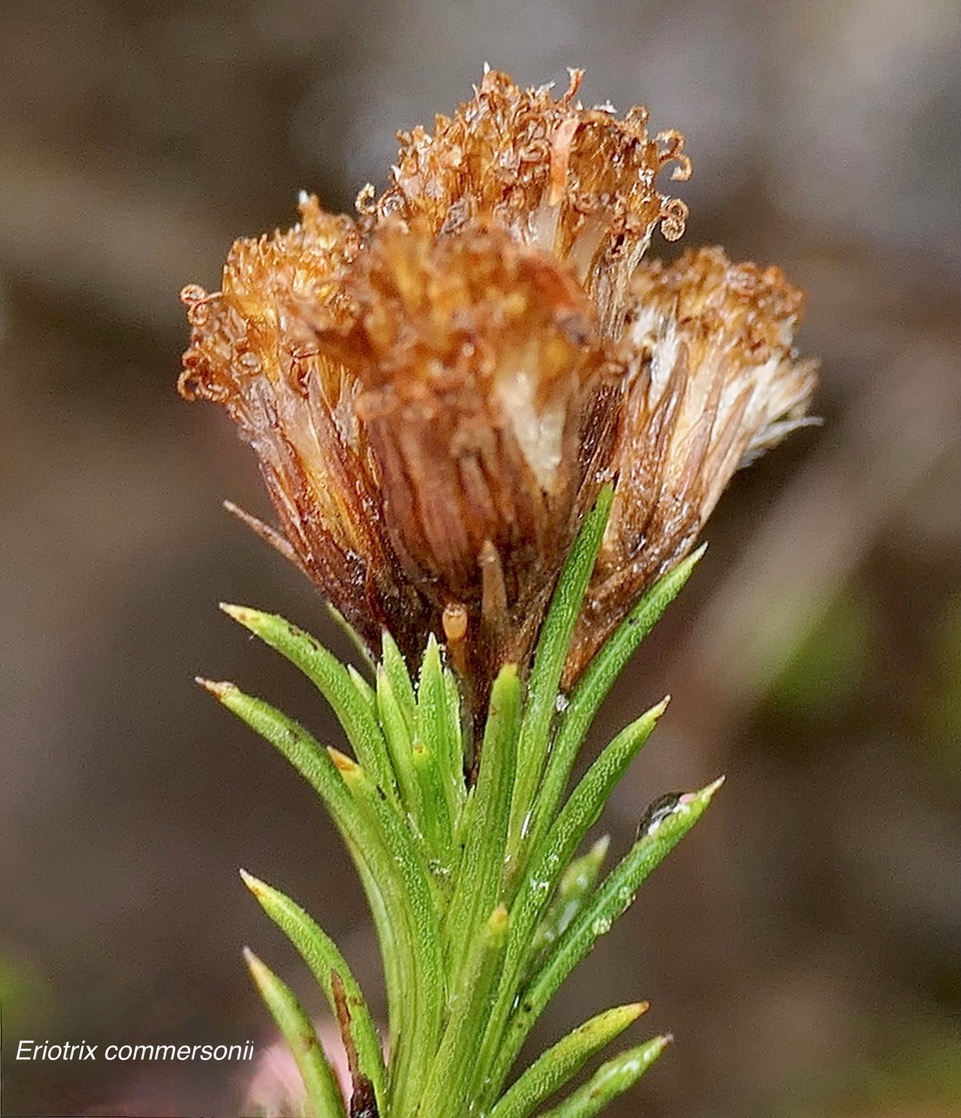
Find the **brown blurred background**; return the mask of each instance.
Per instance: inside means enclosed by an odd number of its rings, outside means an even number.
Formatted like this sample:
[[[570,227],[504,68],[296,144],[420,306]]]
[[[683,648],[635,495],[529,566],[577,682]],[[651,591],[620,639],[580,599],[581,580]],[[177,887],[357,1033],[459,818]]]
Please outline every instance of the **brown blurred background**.
[[[377,950],[346,858],[307,790],[267,748],[191,684],[198,670],[270,696],[337,742],[325,712],[296,674],[216,611],[221,597],[281,611],[343,650],[302,577],[219,509],[225,496],[266,516],[253,461],[217,408],[182,404],[173,390],[186,331],[176,293],[187,280],[214,286],[231,239],[290,223],[301,186],[342,210],[367,179],[382,187],[396,129],[431,120],[466,96],[486,60],[528,84],[566,80],[566,65],[586,67],[585,100],[649,104],[654,128],[682,128],[695,163],[687,244],[721,241],[735,257],[780,263],[810,295],[801,348],[823,359],[822,428],[804,431],[737,479],[711,526],[708,557],[603,711],[593,744],[669,689],[675,702],[604,820],[621,851],[644,804],[658,792],[729,774],[717,804],[572,980],[536,1037],[539,1047],[605,1005],[643,996],[654,1006],[633,1037],[673,1028],[677,1044],[614,1114],[695,1118],[930,1118],[961,1114],[961,710],[959,200],[961,14],[955,0],[820,0],[798,5],[739,0],[348,3],[307,0],[176,2],[5,0],[0,8],[0,502],[0,956],[6,1113],[237,1114],[240,1087],[231,1069],[14,1064],[15,1040],[266,1042],[270,1034],[238,953],[249,942],[321,1010],[299,965],[238,882],[240,864],[301,899],[340,942],[379,1007]]]

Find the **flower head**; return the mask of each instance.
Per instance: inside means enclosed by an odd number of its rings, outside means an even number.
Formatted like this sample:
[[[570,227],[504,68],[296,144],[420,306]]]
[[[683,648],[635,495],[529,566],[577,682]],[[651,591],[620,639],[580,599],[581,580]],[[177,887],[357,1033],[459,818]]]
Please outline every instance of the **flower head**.
[[[378,215],[398,214],[406,220],[423,215],[435,236],[453,232],[479,220],[497,222],[516,240],[566,262],[597,309],[600,329],[607,336],[616,335],[623,320],[625,288],[659,223],[666,240],[676,240],[683,234],[688,210],[682,201],[661,194],[654,184],[658,173],[673,163],[671,179],[686,180],[692,171],[681,134],[672,130],[648,136],[648,110],[636,105],[619,121],[609,105],[586,110],[576,99],[583,71],[571,70],[569,88],[557,99],[550,87],[522,90],[505,74],[488,70],[473,99],[459,106],[451,118],[437,116],[432,134],[420,127],[399,135],[403,145],[391,173],[392,184],[372,209]]]
[[[669,268],[642,259],[658,224],[667,240],[682,234],[686,207],[658,191],[655,177],[671,163],[675,180],[691,173],[680,133],[647,134],[647,111],[636,107],[620,120],[609,107],[586,109],[576,100],[580,72],[560,98],[548,89],[524,90],[493,70],[454,115],[406,134],[386,192],[361,191],[358,219],[325,215],[314,198],[301,199],[301,222],[287,233],[235,243],[219,292],[184,289],[193,338],[184,359],[181,393],[222,402],[258,455],[283,535],[259,526],[321,589],[374,650],[385,627],[414,663],[430,631],[445,638],[476,710],[503,661],[528,662],[548,600],[580,520],[606,479],[616,483],[612,514],[568,662],[566,682],[573,682],[597,647],[652,581],[687,553],[734,469],[801,422],[813,385],[812,365],[795,361],[791,346],[802,298],[777,270],[731,264],[717,248],[687,254]]]
[[[779,268],[760,269],[755,264],[733,264],[719,247],[686,252],[676,263],[645,262],[635,272],[631,287],[631,306],[622,342],[623,373],[618,436],[610,459],[618,478],[610,517],[565,673],[568,682],[575,678],[638,597],[690,550],[733,473],[806,421],[805,414],[816,380],[816,363],[794,358],[793,335],[803,304],[803,294],[787,282]]]

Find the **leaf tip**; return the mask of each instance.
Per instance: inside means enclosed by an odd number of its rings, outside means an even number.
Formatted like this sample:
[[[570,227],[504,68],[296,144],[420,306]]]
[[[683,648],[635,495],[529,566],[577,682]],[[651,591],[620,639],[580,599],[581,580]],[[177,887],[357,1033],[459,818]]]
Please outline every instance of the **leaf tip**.
[[[672,697],[669,693],[650,710],[650,715],[656,720],[660,719],[670,704]]]
[[[382,660],[386,661],[391,657],[401,658],[401,654],[397,644],[389,630],[385,627],[382,631],[381,637],[382,641]]]
[[[487,921],[489,929],[493,931],[499,931],[505,928],[509,921],[509,915],[508,910],[505,904],[502,902],[495,907]]]
[[[655,1037],[650,1041],[646,1043],[638,1053],[641,1059],[642,1066],[645,1068],[657,1060],[667,1047],[672,1044],[674,1039],[673,1034],[667,1033]]]
[[[249,607],[223,602],[219,602],[218,606],[220,610],[241,624],[249,628],[255,619],[259,616],[259,612]]]
[[[697,791],[684,793],[678,798],[677,803],[684,806],[695,805],[701,809],[706,808],[715,793],[725,782],[726,777],[722,775],[712,783]]]
[[[726,775],[722,774],[713,782],[699,792],[698,796],[703,799],[705,803],[710,801],[716,791],[725,783]]]
[[[251,874],[243,868],[240,868],[238,872],[244,884],[255,897],[259,898],[264,893],[264,883]]]
[[[203,677],[197,676],[195,682],[219,700],[222,701],[228,697],[233,692],[238,691],[235,684],[225,681],[215,681],[207,679]]]
[[[352,773],[360,768],[354,760],[334,747],[328,747],[327,752],[338,771],[344,774]]]
[[[502,680],[505,683],[514,683],[519,677],[519,668],[517,664],[509,662],[504,664],[501,668],[495,683]]]

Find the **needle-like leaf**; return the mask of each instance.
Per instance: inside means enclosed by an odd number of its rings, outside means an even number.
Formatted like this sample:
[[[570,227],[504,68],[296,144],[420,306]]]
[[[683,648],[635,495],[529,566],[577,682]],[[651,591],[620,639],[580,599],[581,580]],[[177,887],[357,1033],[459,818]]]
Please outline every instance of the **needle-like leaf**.
[[[522,846],[529,830],[531,809],[549,746],[552,724],[557,712],[558,689],[574,628],[603,537],[613,498],[613,488],[608,484],[601,490],[594,507],[585,518],[565,562],[540,634],[529,681],[518,747],[518,775],[513,794],[508,850],[511,861],[511,875],[515,880],[523,867]]]
[[[313,637],[281,617],[244,606],[221,603],[222,610],[277,651],[301,671],[317,688],[327,701],[342,727],[358,760],[369,771],[388,794],[396,796],[395,782],[382,732],[369,703],[364,702],[351,676],[351,671]]]
[[[380,1040],[361,990],[342,954],[333,942],[305,911],[287,896],[242,869],[241,878],[267,914],[287,936],[307,965],[324,992],[333,1015],[337,1017],[337,1007],[333,986],[333,974],[340,975],[350,1014],[350,1033],[357,1053],[359,1070],[373,1084],[381,1113],[387,1113],[387,1081]]]
[[[592,1118],[607,1106],[615,1098],[637,1083],[653,1062],[660,1056],[672,1039],[668,1034],[656,1037],[644,1044],[625,1052],[604,1064],[587,1083],[558,1106],[542,1114],[539,1118]]]
[[[673,812],[662,819],[656,830],[640,836],[626,856],[600,885],[588,904],[557,943],[522,995],[495,1059],[494,1082],[499,1082],[511,1066],[526,1037],[548,1002],[577,964],[590,952],[598,938],[607,933],[616,919],[630,906],[640,885],[700,818],[723,778],[699,791],[682,796]]]
[[[551,824],[564,793],[577,754],[600,707],[619,675],[641,643],[683,587],[706,549],[706,543],[662,577],[643,597],[601,648],[566,701],[538,796],[531,831],[535,842]]]
[[[289,987],[278,977],[249,949],[244,949],[244,956],[253,979],[278,1028],[290,1049],[302,1078],[313,1118],[347,1118],[343,1097],[312,1024]]]
[[[487,1118],[527,1118],[552,1095],[562,1088],[581,1068],[591,1058],[638,1018],[648,1007],[647,1002],[639,1002],[611,1009],[591,1019],[569,1034],[541,1055],[520,1077],[489,1112]]]

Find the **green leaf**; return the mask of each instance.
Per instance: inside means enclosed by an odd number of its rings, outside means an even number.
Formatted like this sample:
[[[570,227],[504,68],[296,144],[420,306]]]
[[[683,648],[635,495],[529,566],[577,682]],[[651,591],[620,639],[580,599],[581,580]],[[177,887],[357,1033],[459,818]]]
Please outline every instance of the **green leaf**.
[[[311,1022],[288,986],[280,979],[251,951],[245,948],[244,956],[253,979],[278,1028],[288,1044],[304,1083],[308,1101],[314,1118],[347,1118],[343,1097]]]
[[[558,884],[555,895],[534,932],[528,951],[528,965],[534,965],[561,936],[585,904],[594,887],[609,846],[609,836],[602,836],[585,855],[572,861],[564,872]]]
[[[706,549],[706,543],[662,577],[643,597],[599,650],[570,695],[562,716],[537,798],[536,816],[530,830],[535,839],[550,825],[565,790],[575,759],[596,714],[617,678],[641,643],[685,584]]]
[[[568,865],[590,827],[595,823],[614,788],[648,738],[667,704],[665,699],[619,733],[595,761],[571,795],[547,836],[541,841],[529,860],[530,871],[525,875],[512,909],[512,924],[501,981],[495,999],[479,1062],[493,1061],[502,1047],[502,1034],[512,1011],[524,972],[532,969],[530,950],[531,937],[543,912],[553,896],[560,876]],[[492,1090],[499,1088],[500,1080],[495,1077],[491,1082]]]
[[[365,641],[339,610],[327,600],[325,604],[327,613],[343,633],[358,654],[361,664],[368,669],[373,677],[374,663],[370,650]]]
[[[588,1082],[558,1106],[542,1114],[539,1118],[590,1118],[600,1112],[615,1098],[635,1085],[672,1039],[668,1034],[656,1037],[644,1044],[623,1053],[603,1065]]]
[[[387,794],[395,798],[397,794],[394,778],[382,732],[370,704],[362,699],[348,669],[313,637],[281,617],[246,607],[221,603],[222,610],[277,651],[302,672],[322,694],[340,723],[358,760],[373,776]]]
[[[424,798],[422,789],[413,765],[413,744],[411,736],[411,724],[395,691],[392,677],[382,664],[376,671],[376,695],[379,718],[396,776],[403,808],[414,822],[418,839],[423,840]]]
[[[384,890],[374,876],[361,851],[355,849],[348,838],[347,845],[359,876],[372,916],[377,935],[384,972],[388,1012],[388,1037],[395,1037],[401,1033],[407,1005],[406,986],[409,981],[408,968],[402,964],[409,947],[409,923],[395,923],[384,897]]]
[[[487,1118],[526,1118],[548,1098],[574,1077],[584,1064],[634,1022],[648,1007],[647,1003],[639,1002],[611,1009],[589,1020],[546,1051],[528,1068],[488,1113]]]
[[[383,664],[376,669],[377,701],[380,720],[398,779],[403,804],[414,825],[414,830],[429,860],[448,867],[451,859],[452,832],[435,754],[429,743],[417,740],[417,705],[413,686],[402,655],[390,635],[385,631],[383,637]]]
[[[386,849],[395,872],[403,881],[401,926],[406,928],[399,962],[403,992],[399,1009],[391,1005],[392,1018],[401,1021],[398,1031],[392,1031],[391,1080],[394,1086],[394,1103],[398,1113],[403,1114],[405,1104],[417,1097],[427,1073],[424,1054],[434,1051],[438,1042],[445,1003],[446,985],[436,903],[432,890],[434,884],[414,844],[406,823],[382,795],[367,773],[350,759],[331,750],[343,781],[368,819],[374,823]],[[377,877],[382,871],[375,867],[374,872]]]
[[[520,683],[515,665],[505,665],[493,684],[480,759],[478,778],[468,801],[469,831],[462,839],[465,845],[447,920],[448,972],[456,983],[461,973],[474,937],[499,900],[504,869],[504,848],[507,832],[512,785],[514,776],[520,701]]]
[[[508,850],[511,860],[511,873],[516,878],[523,868],[522,848],[528,829],[530,812],[549,746],[551,727],[557,711],[558,688],[575,626],[603,536],[613,498],[613,488],[607,484],[602,489],[592,510],[585,517],[566,560],[541,630],[529,681],[518,748],[518,773],[512,804]]]
[[[324,803],[338,829],[350,838],[365,857],[383,863],[385,868],[391,865],[385,846],[376,831],[356,808],[341,776],[328,753],[305,728],[262,700],[247,695],[232,683],[197,679],[198,683],[249,726],[273,745],[308,782]]]
[[[450,1018],[440,1047],[437,1053],[418,1114],[418,1118],[445,1118],[465,1112],[470,1101],[468,1089],[475,1070],[474,1057],[477,1037],[484,1024],[489,1004],[489,992],[496,978],[507,936],[509,918],[505,905],[499,904],[489,916],[473,939],[469,955],[450,1006]]]
[[[675,810],[662,820],[652,833],[641,835],[626,856],[601,884],[589,903],[558,942],[523,993],[496,1056],[494,1081],[498,1082],[511,1066],[529,1031],[547,1004],[578,963],[590,952],[598,938],[607,933],[616,919],[629,907],[642,883],[700,818],[723,778],[697,792],[682,796]]]
[[[412,754],[412,767],[421,791],[423,803],[423,827],[428,853],[428,864],[435,876],[444,886],[446,892],[450,892],[450,878],[455,862],[453,835],[447,800],[444,795],[443,782],[437,757],[432,748],[421,739],[414,742]]]
[[[417,1086],[417,1076],[408,1073],[414,1052],[434,1050],[444,1002],[440,941],[429,880],[402,820],[363,768],[335,750],[338,765],[304,728],[263,701],[243,694],[234,684],[198,681],[239,717],[274,745],[314,788],[327,807],[334,822],[346,839],[368,893],[368,898],[377,922],[386,969],[391,968],[396,995],[390,1004],[394,1048],[392,1059],[399,1080]]]
[[[465,762],[467,747],[464,738],[464,732],[461,714],[461,695],[458,683],[453,671],[445,666],[444,673],[444,682],[447,699],[446,712],[451,724],[449,732],[456,749],[457,762],[455,766],[455,771],[460,771],[462,777],[461,782],[460,801],[462,806],[466,797]]]
[[[374,689],[361,673],[352,665],[348,664],[346,668],[351,682],[360,697],[366,704],[376,725],[380,728],[378,718],[376,696]],[[373,678],[376,669],[372,668],[371,673]]]
[[[416,737],[420,741],[429,744],[435,753],[452,832],[458,819],[466,797],[466,789],[460,725],[459,693],[455,684],[452,690],[448,685],[447,676],[451,675],[443,666],[439,644],[431,633],[422,662],[417,689]]]
[[[304,910],[287,896],[241,869],[242,880],[266,913],[287,936],[307,965],[324,992],[333,1015],[337,1019],[337,1007],[333,987],[333,973],[341,977],[350,1015],[350,1032],[357,1054],[359,1071],[373,1084],[380,1112],[387,1114],[387,1094],[386,1073],[380,1039],[361,990],[346,961],[335,944]]]
[[[416,714],[416,701],[412,681],[402,654],[388,631],[384,630],[382,638],[382,665],[390,680],[392,690],[407,727],[409,736],[414,735]]]

